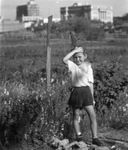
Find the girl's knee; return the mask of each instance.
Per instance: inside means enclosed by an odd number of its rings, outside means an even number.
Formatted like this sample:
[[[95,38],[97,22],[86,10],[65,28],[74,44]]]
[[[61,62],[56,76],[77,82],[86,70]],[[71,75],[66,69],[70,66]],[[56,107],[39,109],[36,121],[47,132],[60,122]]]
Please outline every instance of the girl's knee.
[[[95,113],[91,113],[89,116],[91,122],[97,122],[96,119],[97,121],[96,117],[96,114]]]
[[[94,110],[93,106],[89,106],[85,108],[90,118],[95,119],[96,118],[96,114]]]

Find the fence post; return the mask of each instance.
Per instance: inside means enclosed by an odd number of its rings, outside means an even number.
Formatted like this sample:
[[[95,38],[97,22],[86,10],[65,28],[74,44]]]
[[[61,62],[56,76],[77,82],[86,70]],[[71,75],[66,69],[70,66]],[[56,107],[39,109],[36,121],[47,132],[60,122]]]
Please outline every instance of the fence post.
[[[49,34],[51,29],[52,23],[52,16],[49,16],[48,19],[47,33],[47,56],[46,67],[46,71],[47,85],[47,91],[49,89],[51,81],[51,48],[49,42]]]

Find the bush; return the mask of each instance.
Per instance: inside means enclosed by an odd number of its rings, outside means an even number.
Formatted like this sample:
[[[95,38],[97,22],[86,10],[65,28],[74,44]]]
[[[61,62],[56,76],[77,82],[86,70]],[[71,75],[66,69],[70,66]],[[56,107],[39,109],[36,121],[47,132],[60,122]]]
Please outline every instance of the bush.
[[[93,41],[102,40],[105,36],[105,34],[102,28],[92,27],[91,27],[88,32],[87,35],[87,36],[86,40]]]
[[[104,27],[100,27],[101,22],[91,22],[87,19],[82,17],[75,17],[75,18],[67,20],[68,21],[63,21],[59,23],[53,23],[52,32],[52,33],[56,33],[56,35],[60,34],[60,35],[64,34],[64,35],[70,32],[70,31],[74,31],[76,34],[80,34],[87,40],[92,40],[90,41],[96,40],[94,41],[98,40],[102,40],[104,38],[105,34],[103,28]]]
[[[15,142],[19,142],[23,138],[27,128],[36,118],[41,109],[40,105],[40,101],[38,101],[36,92],[31,92],[29,89],[29,87],[23,84],[19,83],[10,84],[8,83],[1,88],[1,95],[0,100],[2,108],[1,107],[0,118],[0,125],[2,130],[0,132],[1,138],[3,143]]]
[[[99,64],[95,69],[95,82],[94,86],[95,88],[95,92],[96,108],[98,115],[101,124],[109,124],[111,120],[115,120],[112,111],[113,113],[113,108],[115,108],[120,103],[124,101],[125,101],[125,106],[127,103],[127,99],[125,96],[125,100],[121,99],[121,95],[124,94],[126,88],[128,88],[128,74],[126,74],[126,68],[123,67],[122,64],[120,64],[116,61],[112,62],[109,62],[111,63],[106,62]],[[118,110],[119,109],[114,110],[117,114]],[[123,107],[122,105],[121,107]]]
[[[2,142],[2,143],[7,144],[11,142],[16,142],[14,143],[21,142],[23,139],[32,143],[38,140],[43,141],[41,142],[47,141],[50,136],[54,135],[63,136],[61,128],[61,126],[63,126],[64,121],[64,117],[66,114],[65,110],[67,106],[67,102],[68,98],[69,90],[66,85],[70,86],[67,81],[62,80],[61,76],[60,78],[60,82],[56,81],[56,83],[52,83],[51,87],[49,91],[47,91],[45,81],[42,81],[37,74],[34,73],[30,75],[29,74],[26,76],[21,73],[23,73],[22,71],[18,73],[21,74],[17,81],[11,78],[10,83],[8,80],[5,84],[5,82],[1,85],[0,94],[0,101],[1,105],[0,114],[0,126],[1,128],[0,133],[1,137],[0,138]]]

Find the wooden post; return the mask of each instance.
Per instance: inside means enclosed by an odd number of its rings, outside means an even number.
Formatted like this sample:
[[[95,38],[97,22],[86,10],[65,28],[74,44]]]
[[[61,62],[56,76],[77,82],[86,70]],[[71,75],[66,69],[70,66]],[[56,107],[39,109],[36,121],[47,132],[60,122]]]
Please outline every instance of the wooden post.
[[[49,45],[47,48],[47,59],[46,68],[46,72],[47,78],[46,76],[47,80],[47,89],[49,89],[51,81],[51,47]]]
[[[46,67],[46,71],[47,85],[47,91],[49,89],[51,81],[51,48],[49,42],[49,34],[51,29],[52,23],[52,16],[49,16],[48,19],[47,33],[47,56]]]

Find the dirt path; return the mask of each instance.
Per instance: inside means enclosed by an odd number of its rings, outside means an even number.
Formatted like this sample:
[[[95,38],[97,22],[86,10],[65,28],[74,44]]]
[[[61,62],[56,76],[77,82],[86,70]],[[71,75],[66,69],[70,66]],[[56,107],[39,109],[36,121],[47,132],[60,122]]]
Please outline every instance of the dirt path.
[[[115,130],[117,129],[108,128],[110,129],[105,129],[102,131],[100,131],[99,135],[100,137],[104,137],[110,139],[122,141],[124,141],[128,142],[128,127],[127,129]]]

